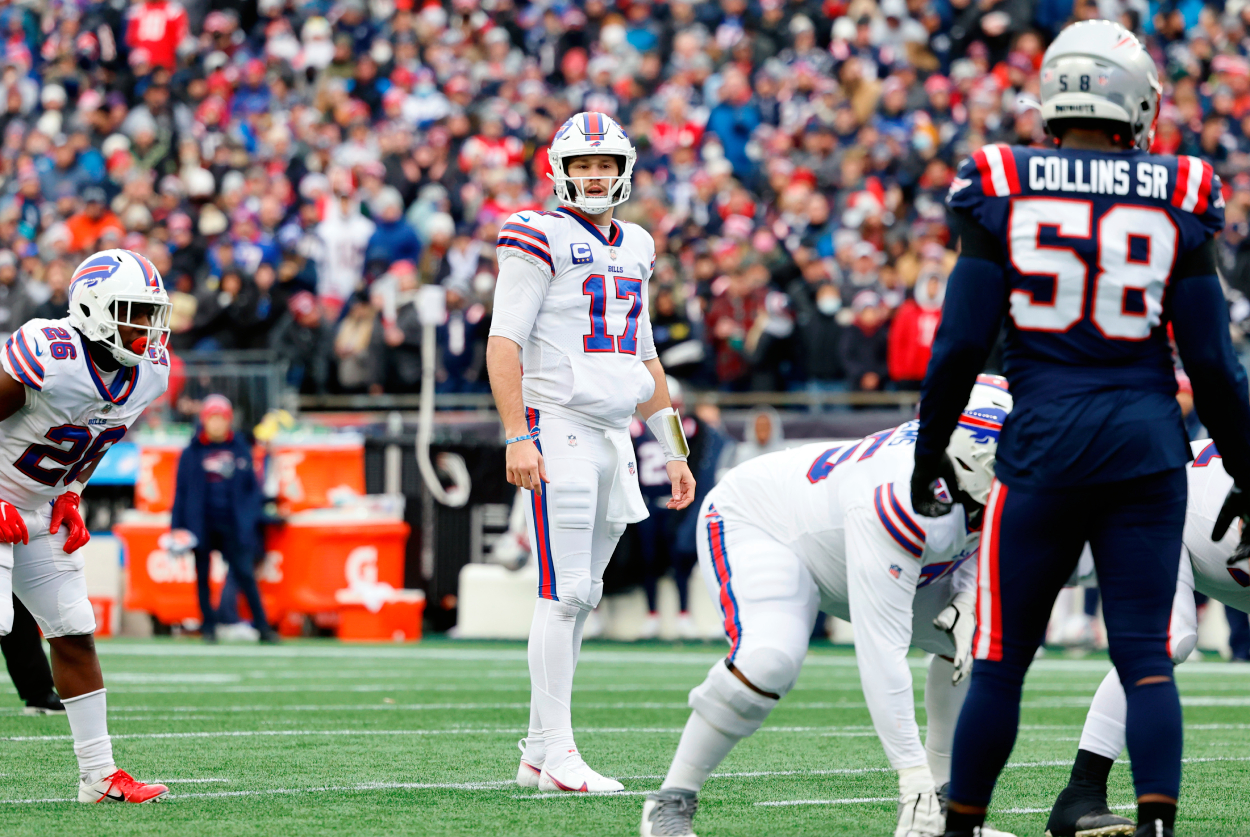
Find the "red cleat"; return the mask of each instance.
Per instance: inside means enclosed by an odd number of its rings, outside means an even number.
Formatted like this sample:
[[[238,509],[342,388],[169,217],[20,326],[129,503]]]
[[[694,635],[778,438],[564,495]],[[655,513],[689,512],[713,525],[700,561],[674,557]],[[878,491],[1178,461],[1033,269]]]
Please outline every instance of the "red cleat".
[[[169,793],[167,786],[160,784],[147,784],[136,780],[124,771],[119,769],[91,784],[80,783],[78,801],[85,803],[116,802],[139,803],[139,804],[163,800]]]

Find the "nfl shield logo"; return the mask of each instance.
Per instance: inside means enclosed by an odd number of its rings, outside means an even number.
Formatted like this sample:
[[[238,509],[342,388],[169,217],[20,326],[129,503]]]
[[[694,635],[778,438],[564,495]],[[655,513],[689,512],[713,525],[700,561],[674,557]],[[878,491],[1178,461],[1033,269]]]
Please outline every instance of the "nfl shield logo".
[[[939,478],[931,485],[931,489],[935,498],[944,503],[948,503],[952,502],[952,496],[943,478]]]
[[[895,564],[891,564],[889,569],[889,573],[896,579],[900,577],[901,573],[901,567]]]
[[[635,466],[633,460],[628,463],[628,470],[630,475],[635,475]]]

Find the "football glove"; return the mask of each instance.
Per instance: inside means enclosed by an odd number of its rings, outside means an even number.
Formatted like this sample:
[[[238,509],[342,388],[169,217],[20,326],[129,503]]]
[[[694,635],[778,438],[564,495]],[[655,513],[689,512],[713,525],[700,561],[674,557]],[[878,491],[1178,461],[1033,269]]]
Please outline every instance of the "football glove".
[[[899,794],[897,825],[894,833],[895,837],[940,837],[945,834],[945,819],[929,767],[924,766],[899,770]]]
[[[72,553],[83,546],[91,539],[80,513],[79,508],[81,498],[79,494],[72,491],[68,491],[58,496],[54,502],[49,527],[49,534],[57,534],[63,522],[68,528],[67,536],[63,549],[66,554]]]
[[[1230,489],[1215,521],[1211,536],[1212,542],[1218,542],[1223,539],[1234,519],[1240,518],[1243,522],[1239,543],[1226,563],[1231,566],[1250,557],[1250,526],[1245,525],[1250,519],[1250,495],[1234,485]]]
[[[927,517],[941,517],[950,513],[955,502],[954,493],[956,486],[954,468],[947,455],[943,453],[938,459],[916,457],[911,482],[911,501],[913,510],[918,514]]]
[[[948,633],[955,648],[954,659],[955,672],[952,677],[952,685],[958,685],[972,670],[972,643],[975,630],[975,595],[966,592],[956,594],[952,602],[940,612],[933,622],[934,627]]]
[[[28,534],[26,526],[20,512],[7,501],[0,500],[0,543],[13,544],[19,543],[28,544]]]

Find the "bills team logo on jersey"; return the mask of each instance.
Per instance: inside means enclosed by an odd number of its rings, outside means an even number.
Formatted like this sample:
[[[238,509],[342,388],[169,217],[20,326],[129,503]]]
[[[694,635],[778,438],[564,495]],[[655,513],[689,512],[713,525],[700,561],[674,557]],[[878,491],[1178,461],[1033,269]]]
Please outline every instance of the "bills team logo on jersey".
[[[1007,416],[1007,411],[997,408],[990,407],[972,409],[962,413],[958,422],[958,426],[970,431],[972,435],[972,442],[980,444],[997,443],[1004,422]]]

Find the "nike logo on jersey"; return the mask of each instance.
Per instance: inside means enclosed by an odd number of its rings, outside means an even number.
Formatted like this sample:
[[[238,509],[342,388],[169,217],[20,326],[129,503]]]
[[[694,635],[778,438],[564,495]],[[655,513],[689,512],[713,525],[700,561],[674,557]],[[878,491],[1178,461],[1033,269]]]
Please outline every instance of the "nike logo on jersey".
[[[525,222],[529,222],[530,218],[529,217],[524,215],[518,214],[518,216],[521,220]]]
[[[31,341],[34,342],[35,347],[34,351],[37,356],[42,356],[42,351],[40,346],[37,341]]]

